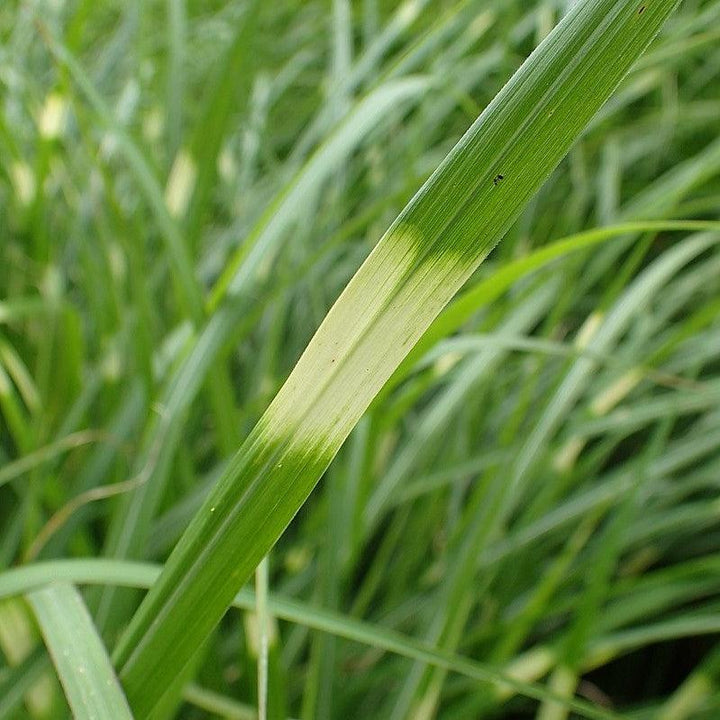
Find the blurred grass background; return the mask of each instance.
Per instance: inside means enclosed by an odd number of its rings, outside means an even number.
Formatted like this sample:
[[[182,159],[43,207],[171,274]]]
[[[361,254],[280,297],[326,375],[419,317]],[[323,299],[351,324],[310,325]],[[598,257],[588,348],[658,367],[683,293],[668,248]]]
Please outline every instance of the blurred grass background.
[[[400,209],[571,3],[559,0],[258,2],[6,1],[0,9],[0,569],[32,560],[91,556],[163,561],[229,457],[275,394],[335,298]],[[720,258],[716,234],[646,224],[526,272],[489,304],[479,292],[470,319],[453,336],[436,340],[393,380],[363,419],[269,559],[270,591],[485,661],[569,696],[574,692],[629,717],[674,719],[720,717]],[[621,222],[720,219],[720,1],[687,0],[470,284],[479,287],[498,270],[557,239]],[[272,636],[268,688],[270,718],[567,718],[567,711],[357,643],[277,619]],[[180,717],[252,717],[256,703],[256,626],[252,613],[231,612],[204,650]],[[44,651],[20,600],[0,605],[0,680],[25,678]],[[96,589],[85,594],[103,636],[112,646],[138,601],[135,593]],[[64,717],[63,695],[48,677],[23,699],[0,707],[5,717]],[[221,301],[224,268],[245,262],[253,290]]]

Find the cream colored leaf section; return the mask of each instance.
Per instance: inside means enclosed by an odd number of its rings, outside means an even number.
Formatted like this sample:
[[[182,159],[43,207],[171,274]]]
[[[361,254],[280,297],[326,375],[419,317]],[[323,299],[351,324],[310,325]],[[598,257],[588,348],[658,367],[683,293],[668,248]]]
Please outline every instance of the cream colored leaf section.
[[[422,257],[423,236],[408,223],[390,229],[346,288],[323,322],[286,383],[266,413],[263,424],[270,438],[280,441],[291,436],[294,444],[314,447],[323,452],[341,443],[396,367],[420,337],[470,271],[470,266],[454,253],[432,253]]]

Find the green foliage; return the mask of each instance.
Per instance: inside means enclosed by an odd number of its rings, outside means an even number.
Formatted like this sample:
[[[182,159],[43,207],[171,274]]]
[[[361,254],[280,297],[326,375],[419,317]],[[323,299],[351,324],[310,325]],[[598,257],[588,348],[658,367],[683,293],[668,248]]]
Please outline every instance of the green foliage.
[[[394,718],[540,717],[712,718],[720,707],[718,547],[720,233],[718,0],[687,0],[669,17],[675,0],[445,1],[129,3],[5,3],[0,17],[0,717],[121,717],[131,705],[136,717]],[[271,547],[255,596],[243,586]]]
[[[103,718],[116,718],[123,720],[132,718],[129,706],[115,674],[104,646],[93,625],[92,620],[78,591],[70,584],[53,584],[33,591],[28,596],[28,601],[34,612],[64,688],[74,718],[81,720],[99,720]]]

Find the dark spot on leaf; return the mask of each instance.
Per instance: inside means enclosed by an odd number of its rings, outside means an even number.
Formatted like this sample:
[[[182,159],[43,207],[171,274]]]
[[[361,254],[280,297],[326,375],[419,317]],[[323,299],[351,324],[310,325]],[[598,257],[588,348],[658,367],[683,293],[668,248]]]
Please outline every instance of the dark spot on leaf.
[[[638,13],[638,15],[640,15],[645,11],[646,7],[647,6],[643,5],[639,8]]]
[[[500,174],[497,174],[493,180],[493,184],[496,186],[501,182],[504,180],[504,175]]]

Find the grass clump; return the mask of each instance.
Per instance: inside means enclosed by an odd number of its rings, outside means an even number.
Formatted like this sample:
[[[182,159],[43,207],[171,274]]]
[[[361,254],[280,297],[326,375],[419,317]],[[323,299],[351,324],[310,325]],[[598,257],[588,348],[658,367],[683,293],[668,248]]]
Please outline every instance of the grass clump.
[[[507,3],[409,1],[401,4],[334,0],[331,15],[321,3],[54,4],[46,10],[13,2],[0,14],[2,105],[0,116],[0,268],[0,558],[1,717],[93,717],[93,705],[56,649],[74,638],[73,658],[95,658],[96,676],[80,679],[110,688],[103,699],[143,717],[532,717],[712,718],[717,710],[717,471],[720,443],[718,363],[720,161],[716,0],[676,3],[667,0]],[[240,588],[272,546],[257,576],[257,597]]]

